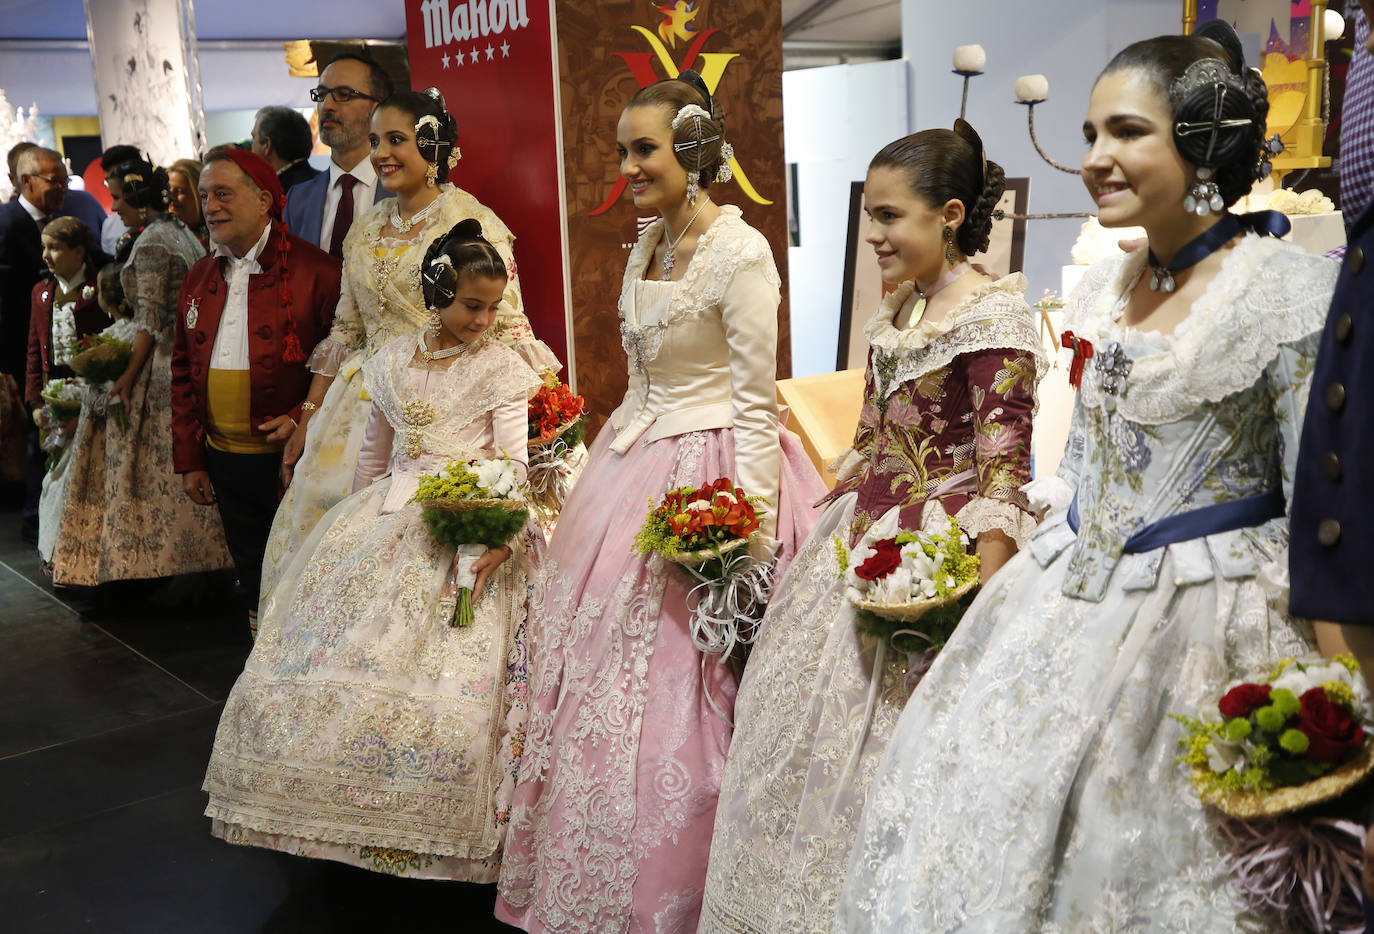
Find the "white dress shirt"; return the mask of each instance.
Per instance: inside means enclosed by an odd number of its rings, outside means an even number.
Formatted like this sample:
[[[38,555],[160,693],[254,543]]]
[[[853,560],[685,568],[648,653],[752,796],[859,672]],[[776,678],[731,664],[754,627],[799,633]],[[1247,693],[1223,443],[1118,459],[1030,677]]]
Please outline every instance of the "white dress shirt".
[[[57,295],[70,294],[71,298],[59,304],[55,299],[51,316],[51,365],[56,366],[68,366],[77,340],[76,326],[74,312],[85,277],[86,272],[84,266],[68,280],[56,276]]]
[[[36,223],[41,223],[42,219],[46,216],[22,194],[19,197],[20,204]]]
[[[237,258],[225,247],[219,244],[215,245],[215,254],[226,258],[226,278],[228,290],[216,337],[210,365],[212,369],[233,370],[249,370],[248,286],[251,275],[263,272],[257,260],[270,235],[272,225],[268,223],[254,246],[241,258]]]
[[[342,194],[342,190],[338,183],[342,175],[351,175],[358,180],[353,189],[353,213],[355,221],[362,217],[374,204],[377,176],[369,158],[364,157],[351,171],[347,172],[331,160],[329,167],[329,185],[326,196],[322,221],[319,246],[328,251],[333,230],[334,219]]]

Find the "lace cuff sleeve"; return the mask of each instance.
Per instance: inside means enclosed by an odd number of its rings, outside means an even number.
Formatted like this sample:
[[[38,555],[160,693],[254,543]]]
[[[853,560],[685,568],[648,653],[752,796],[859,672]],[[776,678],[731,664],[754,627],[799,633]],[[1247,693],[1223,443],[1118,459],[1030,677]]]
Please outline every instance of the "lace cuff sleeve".
[[[353,349],[336,340],[331,336],[320,341],[313,350],[307,363],[307,368],[313,373],[328,377],[335,377],[344,361],[353,353]]]
[[[986,497],[978,496],[970,500],[954,517],[963,531],[973,538],[991,530],[1001,531],[1013,540],[1019,550],[1025,547],[1036,527],[1035,518],[1019,506]]]

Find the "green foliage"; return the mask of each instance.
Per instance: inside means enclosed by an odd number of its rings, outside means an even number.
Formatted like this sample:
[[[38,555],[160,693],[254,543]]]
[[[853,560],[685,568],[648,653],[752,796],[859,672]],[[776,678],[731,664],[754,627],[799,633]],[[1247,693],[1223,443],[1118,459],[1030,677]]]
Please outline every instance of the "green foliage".
[[[919,653],[931,648],[939,650],[945,646],[976,594],[976,589],[956,602],[930,611],[916,621],[903,621],[887,619],[869,611],[856,608],[856,628],[861,633],[887,640],[896,651],[907,653]],[[908,633],[900,634],[905,630],[923,633],[929,640]]]
[[[442,470],[435,474],[426,474],[421,476],[416,492],[408,502],[443,499],[463,499],[472,498],[478,494],[481,488],[476,474],[467,469],[467,464],[460,461],[449,461]]]
[[[658,509],[656,504],[650,499],[650,509],[643,524],[634,539],[634,547],[637,553],[644,555],[655,554],[671,557],[681,551],[681,540],[673,531],[666,516]]]
[[[1270,703],[1285,719],[1298,713],[1301,708],[1301,702],[1290,690],[1283,688],[1273,688],[1269,696]]]
[[[837,534],[833,536],[833,542],[841,576],[849,569],[849,553],[841,536]]]
[[[431,532],[439,541],[455,547],[466,544],[482,544],[489,548],[501,547],[511,540],[527,522],[529,514],[527,509],[511,511],[501,507],[490,507],[462,512],[453,512],[432,508],[423,510],[422,515]]]

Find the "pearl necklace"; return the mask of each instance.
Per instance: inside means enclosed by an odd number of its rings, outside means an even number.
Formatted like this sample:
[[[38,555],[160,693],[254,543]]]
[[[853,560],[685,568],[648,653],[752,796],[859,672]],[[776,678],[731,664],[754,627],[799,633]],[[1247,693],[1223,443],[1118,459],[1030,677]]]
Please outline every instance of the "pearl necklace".
[[[675,248],[710,201],[707,198],[697,210],[679,235],[671,240],[664,254],[662,261],[662,278],[665,282],[670,279],[670,274],[675,264]],[[664,221],[664,233],[670,233],[665,216]]]
[[[399,233],[404,234],[409,233],[415,226],[423,221],[430,213],[436,209],[441,199],[437,197],[422,209],[414,213],[408,221],[401,219],[398,203],[400,199],[391,199],[390,225]]]
[[[486,339],[485,334],[476,341],[468,343],[460,342],[452,348],[430,351],[427,346],[425,334],[422,330],[418,336],[418,350],[423,360],[427,364],[435,360],[440,360],[466,354],[473,351]]]

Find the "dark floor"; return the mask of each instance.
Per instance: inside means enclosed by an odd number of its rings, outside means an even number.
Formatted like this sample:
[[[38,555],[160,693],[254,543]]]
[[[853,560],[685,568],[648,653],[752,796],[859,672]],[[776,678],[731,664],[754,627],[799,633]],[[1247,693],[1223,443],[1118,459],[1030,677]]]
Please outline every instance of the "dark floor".
[[[19,540],[17,511],[0,511],[0,846],[0,929],[28,934],[72,932],[425,932],[512,931],[490,918],[494,887],[400,879],[337,864],[226,844],[210,836],[200,784],[222,703],[251,648],[245,622],[225,612],[221,580],[179,582],[179,586],[113,585],[91,592],[55,594],[32,548]]]

